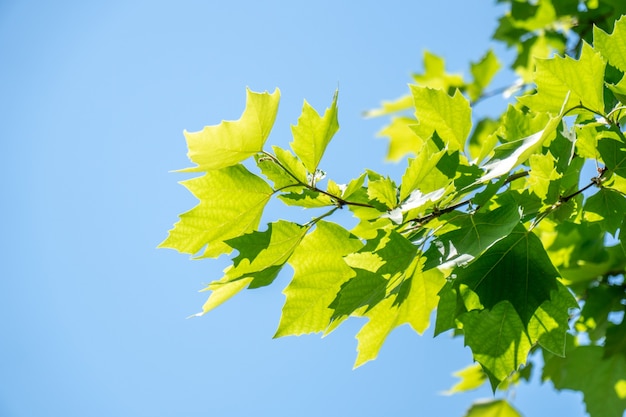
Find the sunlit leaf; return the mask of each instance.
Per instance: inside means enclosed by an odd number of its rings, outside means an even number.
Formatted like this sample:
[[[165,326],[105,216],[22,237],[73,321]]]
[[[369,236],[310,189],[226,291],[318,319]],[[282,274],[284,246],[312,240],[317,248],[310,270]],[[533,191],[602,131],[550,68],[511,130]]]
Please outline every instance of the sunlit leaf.
[[[269,135],[276,117],[280,96],[278,88],[272,93],[257,93],[247,89],[246,106],[241,118],[236,121],[222,121],[219,125],[209,126],[198,132],[184,132],[187,142],[189,159],[198,166],[182,170],[188,172],[215,170],[234,165],[261,151],[265,142]]]

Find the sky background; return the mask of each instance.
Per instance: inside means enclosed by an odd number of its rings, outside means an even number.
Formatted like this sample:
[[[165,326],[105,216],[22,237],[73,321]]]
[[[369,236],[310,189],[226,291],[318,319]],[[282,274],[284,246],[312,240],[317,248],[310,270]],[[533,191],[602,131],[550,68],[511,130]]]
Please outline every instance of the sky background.
[[[237,416],[462,416],[474,398],[491,398],[488,388],[452,397],[440,395],[457,381],[451,374],[471,363],[471,352],[446,334],[433,339],[431,329],[421,338],[404,326],[391,334],[376,360],[353,371],[357,332],[363,322],[353,318],[323,340],[317,335],[273,339],[284,298],[281,292],[291,277],[283,273],[272,287],[244,292],[203,318],[185,318],[199,311],[207,295],[197,291],[222,274],[224,259],[195,261],[172,250],[156,249],[180,214],[197,203],[178,182],[188,177],[171,171],[189,166],[183,132],[241,116],[245,103],[245,87],[258,91],[281,89],[281,107],[269,142],[286,148],[305,99],[321,112],[330,104],[335,88],[339,88],[339,130],[321,165],[336,182],[347,182],[368,167],[398,179],[405,165],[383,163],[387,142],[375,136],[386,119],[363,120],[361,112],[405,93],[411,72],[421,70],[421,57],[426,49],[445,57],[449,70],[468,74],[469,61],[477,61],[491,45],[500,53],[503,49],[489,42],[502,8],[487,0],[395,1],[171,1],[0,1],[0,170],[2,227],[0,285],[0,417],[62,416],[66,417]],[[555,393],[549,384],[541,386],[536,375],[534,384],[520,386],[510,398],[525,416],[584,416],[581,394]],[[496,99],[479,110],[488,112],[502,104]],[[498,82],[513,81],[505,73]]]

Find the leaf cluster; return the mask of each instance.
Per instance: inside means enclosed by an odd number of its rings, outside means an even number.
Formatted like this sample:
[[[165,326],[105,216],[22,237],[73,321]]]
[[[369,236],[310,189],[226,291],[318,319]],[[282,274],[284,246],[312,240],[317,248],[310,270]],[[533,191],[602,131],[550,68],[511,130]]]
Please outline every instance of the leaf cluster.
[[[488,381],[493,391],[509,389],[530,376],[536,351],[543,355],[542,377],[558,389],[581,390],[591,416],[621,416],[626,408],[626,324],[624,320],[626,249],[622,242],[626,232],[626,137],[621,126],[626,112],[626,17],[626,6],[617,0],[575,2],[560,0],[535,2],[510,0],[510,10],[501,20],[493,37],[518,51],[511,69],[520,79],[505,88],[488,90],[502,65],[492,50],[470,66],[471,80],[446,72],[444,58],[425,52],[423,73],[414,75],[407,94],[366,113],[368,117],[391,116],[381,135],[389,138],[388,160],[405,161],[405,170],[399,181],[368,169],[344,185],[332,180],[332,167],[320,168],[327,146],[339,129],[337,91],[323,114],[305,102],[297,122],[292,127],[290,149],[266,145],[278,111],[280,92],[247,92],[245,108],[240,118],[185,134],[193,167],[186,170],[202,175],[182,182],[199,200],[198,205],[182,215],[161,245],[198,257],[232,256],[232,262],[220,278],[206,286],[210,294],[199,315],[203,315],[243,290],[271,285],[287,264],[294,273],[284,292],[286,298],[275,337],[331,332],[352,316],[368,319],[356,335],[358,341],[356,367],[376,357],[388,334],[405,323],[421,334],[428,328],[435,311],[434,335],[452,332],[471,349],[476,364],[457,374],[462,380],[450,392],[472,389]],[[261,227],[265,207],[271,199],[313,212],[306,224],[279,218]],[[476,119],[472,110],[484,100],[500,93],[510,102],[499,117]],[[466,415],[520,415],[504,399],[475,404]],[[337,210],[350,210],[357,224],[349,228],[332,220]]]

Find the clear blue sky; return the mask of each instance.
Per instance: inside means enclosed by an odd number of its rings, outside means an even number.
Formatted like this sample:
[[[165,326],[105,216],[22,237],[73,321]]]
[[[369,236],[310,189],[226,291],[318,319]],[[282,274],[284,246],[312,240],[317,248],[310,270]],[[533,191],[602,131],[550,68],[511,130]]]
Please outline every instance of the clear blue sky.
[[[449,69],[467,73],[468,63],[485,53],[500,10],[490,1],[249,1],[4,1],[0,2],[0,168],[2,228],[0,274],[0,416],[126,417],[159,416],[462,416],[473,397],[491,397],[488,390],[450,397],[439,395],[456,381],[450,374],[472,362],[469,350],[446,335],[420,337],[403,327],[392,333],[377,360],[352,371],[356,346],[354,336],[362,322],[354,319],[323,340],[317,335],[273,340],[289,276],[284,274],[273,287],[245,292],[203,318],[185,319],[199,310],[207,294],[197,292],[209,281],[220,278],[225,261],[190,261],[187,256],[156,248],[181,213],[196,204],[192,196],[177,183],[186,176],[169,172],[189,165],[182,131],[239,117],[245,104],[245,86],[257,91],[282,89],[282,102],[270,143],[286,146],[290,140],[289,125],[296,122],[304,98],[321,111],[330,104],[333,92],[339,86],[340,130],[322,167],[339,183],[357,176],[367,167],[396,177],[404,166],[383,164],[386,141],[374,137],[385,120],[362,120],[361,112],[404,93],[411,72],[420,70],[425,48],[446,57]],[[537,384],[517,389],[513,404],[529,416],[584,415],[580,394],[557,394]]]

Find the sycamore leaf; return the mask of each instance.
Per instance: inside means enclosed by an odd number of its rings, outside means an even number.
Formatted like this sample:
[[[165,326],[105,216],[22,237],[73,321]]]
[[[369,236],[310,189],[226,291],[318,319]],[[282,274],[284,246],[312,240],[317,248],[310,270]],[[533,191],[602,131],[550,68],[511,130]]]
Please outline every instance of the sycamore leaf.
[[[423,261],[415,259],[407,272],[404,291],[394,294],[380,302],[363,315],[370,319],[357,334],[358,344],[358,354],[355,363],[355,367],[360,366],[366,362],[375,359],[386,338],[391,331],[402,324],[408,324],[417,332],[421,334],[428,328],[431,314],[438,302],[437,294],[444,284],[445,280],[442,273],[434,268],[428,271],[422,271]]]
[[[563,176],[556,170],[554,157],[549,153],[547,154],[535,154],[530,156],[529,160],[530,170],[528,178],[528,182],[531,190],[533,192],[540,198],[543,200],[547,197],[549,186],[556,180],[557,180]]]
[[[619,137],[613,132],[607,132],[606,134],[601,135],[597,143],[597,150],[600,154],[607,168],[613,173],[626,178],[626,146],[622,141],[611,139],[607,137],[609,133],[613,137]]]
[[[614,29],[612,34],[608,34],[600,28],[595,25],[593,29],[594,41],[594,46],[599,53],[613,66],[626,73],[626,19],[623,15],[620,19],[615,22]]]
[[[379,180],[370,181],[368,184],[367,190],[369,198],[373,200],[377,200],[385,205],[389,209],[394,209],[397,205],[397,188],[393,180],[389,178],[383,178]]]
[[[292,126],[292,132],[294,140],[290,145],[295,153],[302,161],[309,173],[315,173],[327,146],[330,141],[339,128],[337,117],[337,99],[338,93],[336,91],[333,97],[331,107],[326,110],[323,116],[319,115],[316,110],[305,101],[301,115],[296,126]]]
[[[501,125],[495,120],[486,118],[479,121],[471,135],[468,146],[469,155],[472,160],[472,164],[478,164],[484,160],[493,150],[498,140],[497,136],[494,131]]]
[[[247,89],[246,107],[241,117],[236,121],[222,121],[219,125],[209,126],[198,132],[184,132],[189,150],[187,157],[198,166],[181,170],[187,172],[192,172],[214,170],[234,165],[261,151],[265,142],[269,135],[276,117],[281,92],[277,89],[272,93],[257,93]]]
[[[168,237],[158,246],[175,249],[182,253],[197,254],[203,247],[207,247],[202,255],[206,257],[216,257],[221,254],[230,252],[231,248],[225,241],[253,230],[257,227],[266,204],[272,195],[272,190],[265,181],[248,171],[244,166],[239,164],[221,169],[208,171],[205,175],[181,182],[201,201],[198,205],[189,211],[180,215],[180,219],[169,232]]]
[[[527,361],[526,359],[532,345],[524,326],[514,306],[509,301],[503,301],[498,303],[490,309],[469,311],[458,318],[463,324],[465,339],[465,345],[471,348],[474,359],[482,365],[490,380],[491,386],[494,391],[500,382],[508,377]]]
[[[413,108],[413,100],[410,94],[407,94],[402,96],[397,99],[390,101],[386,100],[381,103],[381,108],[369,110],[364,113],[364,117],[377,117],[400,112]]]
[[[424,69],[424,74],[414,74],[413,77],[416,83],[422,86],[441,90],[448,91],[454,88],[461,88],[464,84],[463,77],[458,74],[450,74],[445,71],[445,62],[443,58],[431,53],[428,51],[424,51],[423,61]]]
[[[287,205],[308,208],[326,207],[334,205],[332,198],[327,195],[320,192],[311,190],[302,186],[301,188],[296,191],[278,195],[277,197]]]
[[[534,79],[537,86],[537,93],[530,96],[519,97],[519,101],[536,112],[546,112],[557,115],[563,104],[563,100],[569,93],[569,98],[565,104],[565,108],[569,110],[581,105],[603,115],[604,105],[604,96],[603,98],[605,64],[601,56],[596,52],[587,43],[583,43],[580,59],[576,60],[569,57],[562,58],[557,56],[549,59],[538,59]]]
[[[623,216],[626,211],[626,197],[619,192],[606,188],[601,188],[598,192],[587,199],[584,206],[584,216],[587,221],[592,222],[599,222],[613,236],[621,224]]]
[[[482,168],[488,172],[476,182],[485,182],[501,176],[507,174],[517,166],[527,161],[530,156],[537,151],[547,142],[553,138],[556,130],[561,121],[561,116],[550,119],[544,129],[524,138],[506,143],[495,148],[494,156]]]
[[[512,201],[489,212],[479,212],[472,214],[460,214],[451,219],[450,223],[457,228],[438,236],[426,253],[427,260],[427,268],[436,267],[444,268],[466,264],[473,260],[494,244],[510,234],[520,220],[520,215],[517,205]]]
[[[252,276],[254,279],[250,285],[250,289],[270,284],[265,279],[261,279],[261,273],[273,267],[282,267],[292,254],[307,232],[309,228],[295,223],[280,220],[275,223],[269,223],[266,231],[255,231],[230,239],[226,243],[234,249],[238,250],[239,254],[234,258],[232,267],[226,272],[226,276],[231,280]],[[276,276],[271,269],[272,279]]]
[[[328,307],[336,296],[342,284],[355,275],[353,270],[346,263],[343,257],[358,250],[363,244],[343,228],[336,224],[323,221],[319,221],[312,233],[306,235],[291,257],[289,263],[294,269],[293,279],[283,292],[286,298],[278,328],[274,337],[305,334],[324,331],[328,326],[334,311]]]
[[[404,201],[414,191],[420,187],[420,186],[429,175],[433,175],[435,168],[442,157],[446,153],[445,149],[440,151],[432,141],[428,140],[414,159],[409,159],[409,163],[407,168],[402,177],[402,181],[400,189],[400,201]]]
[[[491,49],[482,58],[478,63],[471,63],[471,67],[470,70],[474,79],[473,83],[468,86],[469,93],[472,100],[477,100],[499,70],[501,65],[495,54]]]
[[[523,416],[504,399],[498,399],[496,400],[491,400],[483,402],[477,402],[473,404],[464,417],[521,417]]]
[[[491,309],[504,300],[508,301],[516,311],[525,326],[539,307],[550,298],[551,291],[557,289],[557,278],[559,274],[551,262],[539,238],[533,233],[526,230],[519,224],[507,237],[498,241],[467,267],[454,269],[457,276],[454,282],[456,287],[460,289],[468,310],[481,307]]]
[[[422,139],[426,140],[436,131],[439,136],[447,145],[449,150],[463,150],[471,129],[471,108],[467,99],[457,90],[453,96],[448,95],[445,91],[412,85],[410,85],[415,104],[415,114],[418,120],[419,124],[413,127],[416,132]]]
[[[537,342],[545,349],[561,357],[565,355],[566,337],[569,330],[569,318],[570,310],[578,307],[576,300],[566,287],[557,281],[557,287],[559,288],[551,293],[551,299],[542,303],[534,313],[529,322],[527,328],[529,337],[533,343]]]
[[[487,376],[483,370],[480,364],[473,364],[454,373],[454,376],[460,379],[457,383],[448,390],[443,393],[446,395],[451,395],[455,393],[473,390],[481,386],[487,380]]]
[[[543,373],[543,379],[552,381],[555,388],[560,390],[566,389],[582,391],[587,411],[591,417],[622,417],[626,406],[626,357],[622,355],[614,355],[604,359],[604,348],[600,346],[578,346],[569,348],[564,359],[554,356],[548,358],[545,362]]]
[[[386,158],[389,161],[397,162],[408,154],[417,154],[424,144],[424,140],[418,136],[412,128],[417,122],[414,118],[404,117],[393,117],[390,123],[377,133],[377,137],[386,137],[390,140]],[[413,109],[413,101],[412,96],[408,96],[411,100],[411,106]]]
[[[524,112],[519,108],[509,104],[503,118],[502,123],[497,133],[501,141],[505,143],[518,140],[543,130],[550,120],[549,114],[544,113],[532,113]]]

